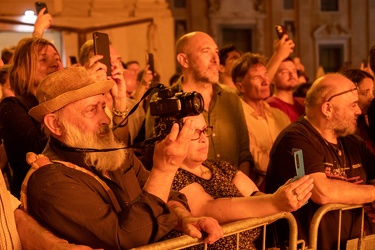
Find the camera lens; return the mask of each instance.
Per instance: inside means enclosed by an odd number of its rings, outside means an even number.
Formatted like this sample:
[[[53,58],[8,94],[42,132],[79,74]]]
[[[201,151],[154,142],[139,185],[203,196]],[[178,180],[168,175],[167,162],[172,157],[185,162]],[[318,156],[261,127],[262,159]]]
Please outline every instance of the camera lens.
[[[191,116],[198,115],[203,111],[204,107],[204,101],[202,95],[199,93],[194,91],[192,92],[185,92],[181,97],[180,95],[180,100],[182,105],[182,109],[181,111],[183,112],[182,116]]]

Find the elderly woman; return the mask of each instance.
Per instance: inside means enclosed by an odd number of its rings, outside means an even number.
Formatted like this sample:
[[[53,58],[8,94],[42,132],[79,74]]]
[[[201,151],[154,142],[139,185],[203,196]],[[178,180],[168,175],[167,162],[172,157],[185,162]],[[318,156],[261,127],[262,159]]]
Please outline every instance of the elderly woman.
[[[197,116],[189,117],[189,119],[194,120],[196,129],[189,145],[188,153],[182,165],[175,176],[172,188],[186,195],[192,214],[196,216],[211,216],[217,219],[221,223],[226,223],[251,217],[260,217],[270,215],[283,211],[294,211],[301,207],[311,196],[311,192],[313,185],[313,181],[309,176],[305,176],[293,182],[289,181],[272,194],[261,194],[255,184],[244,174],[236,168],[227,162],[216,160],[207,160],[208,146],[208,137],[212,135],[213,129],[211,126],[207,126],[202,115]],[[260,234],[259,228],[242,233],[240,239],[240,249],[256,249],[253,242]],[[235,236],[230,236],[219,241],[212,245],[212,249],[235,249],[236,241]]]

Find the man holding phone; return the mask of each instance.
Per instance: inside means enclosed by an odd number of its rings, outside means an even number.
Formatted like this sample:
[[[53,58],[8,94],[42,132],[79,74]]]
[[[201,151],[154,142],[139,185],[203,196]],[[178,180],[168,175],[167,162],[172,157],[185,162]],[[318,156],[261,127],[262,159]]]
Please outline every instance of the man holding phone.
[[[306,100],[306,115],[300,118],[283,130],[276,140],[270,154],[270,160],[266,180],[266,193],[273,192],[287,180],[296,175],[294,159],[292,152],[294,148],[302,149],[306,174],[310,175],[314,180],[311,201],[299,210],[293,213],[298,223],[298,238],[303,238],[308,244],[309,228],[313,215],[321,205],[332,203],[351,204],[361,204],[370,203],[375,200],[375,187],[369,183],[375,179],[375,170],[374,165],[375,157],[367,148],[364,142],[359,140],[354,134],[356,130],[356,121],[361,112],[358,106],[358,94],[357,87],[352,81],[340,74],[331,73],[317,79],[307,93]],[[318,243],[318,249],[336,249],[338,240],[337,235],[339,224],[339,212],[335,211],[325,215],[320,224]],[[357,210],[343,211],[341,230],[341,245],[346,244],[347,240],[360,237],[361,218]],[[288,226],[278,223],[278,237],[282,246],[287,238]],[[298,192],[295,197],[298,199]]]
[[[293,97],[293,93],[299,84],[297,70],[297,68],[294,62],[290,57],[293,52],[295,45],[294,43],[280,26],[276,29],[279,39],[274,41],[274,53],[267,64],[268,75],[273,88],[271,95],[266,101],[272,107],[277,108],[284,112],[289,118],[291,122],[295,121],[299,116],[303,114],[304,110],[303,100]],[[277,31],[281,28],[281,32]]]

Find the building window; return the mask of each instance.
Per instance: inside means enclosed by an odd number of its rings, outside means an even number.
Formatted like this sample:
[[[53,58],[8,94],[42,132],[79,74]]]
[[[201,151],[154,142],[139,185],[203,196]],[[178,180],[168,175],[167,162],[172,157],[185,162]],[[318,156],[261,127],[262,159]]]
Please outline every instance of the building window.
[[[293,10],[294,8],[294,0],[284,0],[283,4],[283,8],[286,10]]]
[[[339,10],[338,1],[339,0],[322,0],[320,1],[321,7],[321,11],[337,11]]]
[[[344,48],[342,44],[329,44],[325,45],[319,45],[319,63],[323,68],[326,73],[329,72],[336,72],[340,70],[340,69],[344,64]]]
[[[222,46],[226,45],[231,44],[235,45],[236,48],[243,52],[247,52],[252,51],[252,29],[244,28],[222,28]]]

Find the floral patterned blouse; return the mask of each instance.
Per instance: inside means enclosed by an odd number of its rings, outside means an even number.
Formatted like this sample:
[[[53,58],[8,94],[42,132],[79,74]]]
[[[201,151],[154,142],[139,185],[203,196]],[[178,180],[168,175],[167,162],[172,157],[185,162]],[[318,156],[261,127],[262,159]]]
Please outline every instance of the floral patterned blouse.
[[[195,182],[201,185],[206,192],[215,199],[221,198],[238,197],[243,197],[243,196],[232,181],[239,170],[227,162],[215,160],[207,160],[202,164],[211,170],[211,178],[207,180],[193,174],[181,168],[177,171],[172,185],[172,189],[179,191],[188,185]],[[239,249],[256,249],[253,241],[259,237],[261,229],[257,228],[240,233],[240,242]],[[236,236],[232,235],[224,238],[207,247],[210,249],[236,249]],[[174,230],[168,234],[168,238],[176,237],[183,234]],[[196,246],[188,249],[203,249],[203,244]]]

